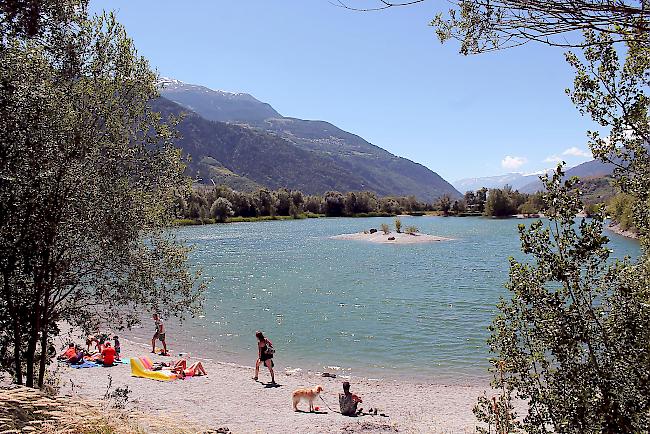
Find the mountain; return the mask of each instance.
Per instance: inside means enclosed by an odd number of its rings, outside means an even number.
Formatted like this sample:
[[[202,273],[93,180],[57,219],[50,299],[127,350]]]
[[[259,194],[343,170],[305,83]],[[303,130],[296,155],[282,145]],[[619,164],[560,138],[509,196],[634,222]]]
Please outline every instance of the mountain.
[[[567,169],[565,173],[566,177],[576,176],[582,178],[596,178],[611,175],[615,166],[609,163],[604,163],[599,160],[591,160],[571,168]],[[523,186],[520,190],[520,192],[527,193],[534,193],[543,189],[542,182],[538,179],[537,179]]]
[[[189,168],[192,174],[209,183],[213,181],[217,184],[226,184],[238,190],[248,191],[262,187],[274,189],[284,187],[301,190],[309,194],[321,193],[328,190],[352,191],[364,189],[364,181],[354,174],[339,167],[331,161],[299,148],[279,137],[256,131],[246,127],[208,120],[165,98],[162,97],[153,102],[153,109],[160,112],[165,116],[186,114],[177,127],[181,137],[177,142],[178,146],[191,157]]]
[[[198,161],[190,166],[207,181],[217,175],[218,179],[250,186],[261,185],[273,188],[284,187],[302,190],[307,193],[323,193],[328,190],[350,191],[355,190],[371,190],[382,196],[401,196],[414,195],[421,200],[432,201],[445,194],[455,198],[462,196],[455,188],[436,173],[422,165],[395,155],[327,122],[284,117],[267,104],[247,94],[223,92],[164,78],[161,82],[161,104],[171,111],[191,111],[179,127],[182,134],[181,146]],[[170,100],[184,108],[172,110]]]
[[[202,86],[187,84],[177,80],[166,78],[161,78],[158,83],[162,90],[163,96],[199,114],[207,119],[224,122],[245,122],[249,120],[261,121],[265,119],[281,116],[269,104],[263,103],[248,94],[242,93],[233,93],[221,91],[215,91]]]
[[[507,174],[494,176],[474,178],[466,178],[452,182],[452,184],[459,192],[476,191],[484,187],[489,189],[492,188],[503,188],[506,184],[517,190],[537,180],[540,174],[533,174],[509,173]]]

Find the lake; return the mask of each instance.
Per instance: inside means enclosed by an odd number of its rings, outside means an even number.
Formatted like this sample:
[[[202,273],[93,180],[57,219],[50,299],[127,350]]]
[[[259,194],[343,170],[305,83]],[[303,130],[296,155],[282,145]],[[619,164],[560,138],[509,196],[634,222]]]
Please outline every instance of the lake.
[[[179,230],[179,236],[195,246],[190,260],[211,280],[202,317],[190,320],[180,327],[168,321],[168,338],[171,349],[224,361],[252,364],[256,357],[255,330],[262,330],[275,343],[277,368],[293,368],[375,378],[411,378],[421,381],[462,383],[488,378],[487,327],[496,311],[495,306],[500,296],[508,294],[503,285],[507,278],[509,256],[521,258],[517,225],[528,220],[472,218],[403,217],[403,226],[416,225],[424,233],[454,238],[450,241],[413,245],[384,245],[348,240],[331,240],[330,236],[376,228],[382,223],[393,224],[393,218],[337,218],[228,224],[186,227]],[[638,242],[607,232],[616,256],[639,255]]]

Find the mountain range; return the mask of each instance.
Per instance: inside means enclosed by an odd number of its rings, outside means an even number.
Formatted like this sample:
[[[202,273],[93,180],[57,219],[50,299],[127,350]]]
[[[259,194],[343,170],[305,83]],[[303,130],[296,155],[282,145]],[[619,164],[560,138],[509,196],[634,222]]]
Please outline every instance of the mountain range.
[[[514,190],[518,190],[523,193],[533,193],[543,190],[543,185],[539,177],[545,173],[551,172],[554,169],[549,169],[543,172],[532,174],[510,173],[503,175],[475,178],[468,178],[455,181],[452,183],[457,190],[462,192],[479,190],[481,188],[503,188],[506,184],[511,186]],[[596,160],[591,160],[565,170],[565,175],[568,177],[576,176],[582,178],[596,178],[611,175],[614,169],[614,165]]]
[[[393,154],[325,121],[299,119],[281,116],[272,106],[244,93],[233,93],[216,90],[171,79],[160,79],[161,97],[153,103],[155,109],[167,115],[186,113],[178,127],[181,137],[178,144],[191,158],[188,170],[205,183],[224,183],[238,190],[252,190],[260,187],[297,189],[309,194],[321,194],[329,190],[347,191],[370,190],[381,196],[415,196],[420,200],[432,201],[444,195],[456,198],[462,196],[455,188],[436,173],[420,164]]]

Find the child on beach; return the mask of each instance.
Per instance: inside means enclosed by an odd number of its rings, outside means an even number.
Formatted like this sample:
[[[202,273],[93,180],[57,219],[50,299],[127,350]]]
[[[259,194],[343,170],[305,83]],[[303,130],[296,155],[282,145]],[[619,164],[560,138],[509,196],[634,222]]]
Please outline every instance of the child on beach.
[[[117,335],[116,334],[113,338],[114,342],[114,347],[116,354],[116,360],[120,360],[121,346]]]
[[[156,330],[152,339],[152,353],[155,353],[155,344],[157,339],[161,341],[163,345],[163,351],[162,355],[168,355],[167,350],[165,336],[165,332],[164,325],[158,314],[154,313],[152,317],[155,323],[155,328]]]
[[[256,337],[258,340],[258,358],[256,362],[255,371],[255,376],[252,378],[256,381],[258,380],[259,368],[262,363],[268,368],[271,376],[271,385],[275,385],[274,374],[273,368],[274,364],[272,359],[275,352],[272,343],[269,339],[264,337],[263,333],[260,331],[256,331]]]

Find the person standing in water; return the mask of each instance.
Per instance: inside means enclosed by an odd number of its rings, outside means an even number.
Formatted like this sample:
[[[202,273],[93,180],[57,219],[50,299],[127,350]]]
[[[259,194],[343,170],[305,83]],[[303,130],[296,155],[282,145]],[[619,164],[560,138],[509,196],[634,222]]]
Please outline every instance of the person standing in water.
[[[255,376],[252,378],[256,381],[258,380],[259,368],[262,363],[268,367],[271,377],[271,385],[276,385],[274,378],[273,364],[273,356],[275,352],[272,343],[269,339],[265,337],[261,331],[257,331],[255,335],[258,341],[258,358],[256,362],[255,369]]]
[[[153,319],[155,323],[155,328],[156,330],[152,339],[152,353],[155,353],[155,348],[156,340],[160,340],[163,345],[163,355],[167,355],[167,351],[164,325],[158,314],[154,312]]]

